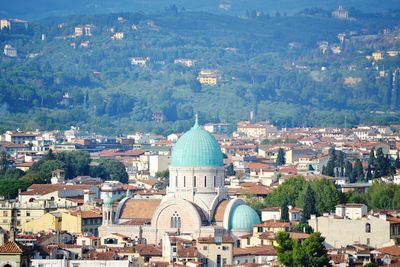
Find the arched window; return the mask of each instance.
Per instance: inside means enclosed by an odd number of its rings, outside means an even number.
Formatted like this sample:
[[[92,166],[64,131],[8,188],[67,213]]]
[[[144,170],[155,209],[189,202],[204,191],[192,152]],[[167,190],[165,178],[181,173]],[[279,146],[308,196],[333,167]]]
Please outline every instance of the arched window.
[[[181,226],[181,219],[177,212],[175,211],[170,220],[170,227],[173,228],[180,228]]]
[[[35,201],[35,199],[34,198],[30,198],[29,201],[31,203]]]
[[[371,225],[368,223],[366,223],[365,227],[365,231],[366,233],[370,233],[371,231]]]

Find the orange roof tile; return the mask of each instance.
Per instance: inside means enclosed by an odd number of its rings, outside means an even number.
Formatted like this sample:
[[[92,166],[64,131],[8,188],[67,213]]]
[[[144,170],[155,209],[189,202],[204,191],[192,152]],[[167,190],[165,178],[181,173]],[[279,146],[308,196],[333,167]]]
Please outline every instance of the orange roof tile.
[[[138,219],[136,218],[145,219],[151,219],[155,210],[160,204],[161,200],[159,199],[131,199],[127,200],[123,208],[122,209],[120,218],[123,219]]]
[[[29,248],[28,248],[17,242],[13,241],[10,241],[4,244],[5,245],[0,246],[0,254],[21,254],[26,253],[30,251]]]

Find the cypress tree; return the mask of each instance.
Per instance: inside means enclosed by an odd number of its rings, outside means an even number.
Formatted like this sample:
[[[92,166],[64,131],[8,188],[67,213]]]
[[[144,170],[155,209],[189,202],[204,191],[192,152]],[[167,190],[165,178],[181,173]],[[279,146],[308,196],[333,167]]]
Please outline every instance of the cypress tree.
[[[351,163],[350,161],[346,161],[345,164],[345,176],[350,180],[352,173],[353,168]]]
[[[306,189],[305,197],[304,200],[304,204],[303,213],[301,221],[303,223],[307,223],[308,220],[312,214],[316,214],[315,199],[314,191],[312,189],[310,185],[308,185]]]
[[[276,162],[277,165],[280,166],[285,164],[285,150],[284,152],[283,148],[279,148],[278,153],[278,154]]]
[[[285,199],[285,202],[284,200],[281,206],[281,216],[280,220],[283,222],[288,222],[289,220],[289,216],[288,203]]]

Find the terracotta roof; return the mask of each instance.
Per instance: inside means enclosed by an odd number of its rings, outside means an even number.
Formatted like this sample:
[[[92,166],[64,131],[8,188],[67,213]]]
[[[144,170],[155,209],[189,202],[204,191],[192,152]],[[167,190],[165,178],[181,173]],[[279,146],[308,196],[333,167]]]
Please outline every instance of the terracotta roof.
[[[259,246],[243,248],[234,247],[233,250],[233,255],[235,256],[254,255],[277,255],[275,250],[273,246],[267,245],[262,245],[264,246]]]
[[[74,185],[54,184],[32,184],[25,192],[21,192],[20,195],[43,195],[51,193],[56,191],[75,190],[82,190],[89,189],[93,187],[93,185],[88,185],[82,184]]]
[[[400,246],[398,246],[394,245],[396,246],[391,246],[377,249],[378,252],[379,250],[379,252],[393,256],[400,257]]]
[[[177,256],[180,257],[197,257],[198,255],[198,251],[196,247],[187,247],[189,248],[182,247],[178,247],[177,252]]]
[[[268,220],[261,223],[262,224],[257,224],[252,227],[258,227],[275,228],[281,228],[290,227],[292,224],[289,222],[284,222],[273,220]]]
[[[161,200],[159,199],[130,199],[128,200],[127,200],[123,208],[122,209],[120,218],[123,219],[151,219],[155,210],[160,204]]]
[[[199,237],[198,240],[199,243],[215,243],[215,237],[211,236],[207,236],[209,237]],[[234,243],[234,242],[233,238],[229,235],[223,235],[222,238],[222,243]]]
[[[17,144],[10,142],[5,141],[1,141],[0,144],[1,147],[10,148],[27,148],[28,146],[29,145],[23,144]]]
[[[162,256],[162,248],[154,245],[149,245],[139,244],[141,245],[136,245],[136,250],[139,254],[141,256]]]
[[[21,254],[30,252],[31,250],[18,242],[12,241],[10,241],[4,244],[5,245],[0,246],[0,254]]]
[[[145,150],[139,149],[135,150],[125,151],[115,150],[104,150],[99,153],[99,157],[118,157],[116,156],[123,157],[137,157],[145,153]]]
[[[226,207],[229,202],[229,200],[222,200],[224,201],[220,202],[216,208],[214,215],[214,221],[218,222],[222,222],[223,220],[224,215]]]
[[[309,237],[310,235],[306,233],[298,232],[289,232],[290,238],[295,239],[305,239]]]
[[[121,225],[142,225],[151,224],[151,219],[149,218],[135,218],[133,219],[132,219],[128,221],[126,221],[122,223],[119,224]]]
[[[80,214],[83,219],[94,218],[102,218],[102,213],[98,211],[89,210],[86,210],[82,211],[77,211],[71,212],[71,215],[76,215]]]
[[[348,262],[346,260],[346,255],[344,254],[330,254],[329,257],[331,261],[336,264],[344,263]]]
[[[113,251],[108,251],[106,252],[96,252],[88,253],[88,254],[84,256],[84,258],[94,260],[114,260],[119,258],[117,253]]]
[[[250,186],[247,185],[251,183],[249,183],[239,188],[228,188],[228,191],[230,195],[244,195],[248,194],[253,195],[266,195],[271,194],[274,189],[271,187],[266,186],[253,183],[252,182]]]

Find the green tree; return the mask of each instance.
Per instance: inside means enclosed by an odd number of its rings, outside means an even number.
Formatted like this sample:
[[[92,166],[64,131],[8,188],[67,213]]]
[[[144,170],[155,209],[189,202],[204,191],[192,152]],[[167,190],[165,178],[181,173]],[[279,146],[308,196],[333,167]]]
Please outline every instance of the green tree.
[[[282,203],[281,208],[281,216],[280,220],[283,222],[288,222],[289,220],[289,215],[288,204],[286,200]]]
[[[94,177],[99,177],[105,180],[115,180],[119,181],[123,183],[127,183],[128,181],[128,174],[127,174],[125,166],[120,162],[116,160],[104,160],[104,159],[99,161],[97,166],[94,166],[90,168],[90,175]]]
[[[49,150],[45,157],[44,158],[48,160],[55,160],[56,158],[56,157],[52,149],[49,149]]]
[[[226,169],[226,176],[235,176],[236,172],[234,171],[234,167],[232,163],[230,163]]]
[[[298,224],[292,229],[296,232],[302,232],[310,234],[313,233],[313,230],[311,226],[306,223],[300,223]]]
[[[283,148],[279,148],[277,157],[276,162],[277,165],[280,166],[285,164],[285,152]]]
[[[276,250],[279,263],[283,265],[284,266],[294,266],[293,263],[293,241],[290,237],[289,232],[279,231],[276,236],[275,240],[277,244],[275,247]]]
[[[24,190],[30,185],[28,182],[21,180],[17,179],[2,179],[4,180],[0,180],[0,196],[2,196],[6,198],[6,199],[10,199],[15,198],[18,194],[19,189]]]
[[[284,266],[293,266],[297,267],[306,266],[313,266],[318,267],[329,266],[329,259],[326,248],[323,243],[325,239],[321,235],[319,232],[313,233],[301,244],[297,241],[291,240],[289,233],[281,231],[277,233],[276,238],[277,246],[275,246],[277,253],[279,263]]]
[[[354,165],[354,167],[352,173],[352,177],[350,182],[354,183],[355,182],[358,180],[359,181],[363,181],[364,179],[364,172],[362,164],[360,160],[358,159],[356,159]]]
[[[375,168],[376,160],[375,155],[375,151],[373,147],[370,151],[368,161],[368,165],[372,168],[370,169],[374,169]]]
[[[6,168],[7,168],[8,161],[7,159],[7,155],[5,151],[0,151],[0,174],[4,173]]]
[[[340,203],[340,196],[338,191],[334,183],[326,179],[318,179],[320,180],[315,180],[310,183],[313,193],[314,191],[315,203],[315,210],[317,214],[321,214],[325,212],[330,212],[334,210],[336,205]]]
[[[308,220],[312,214],[316,214],[315,200],[315,196],[313,191],[310,185],[309,184],[306,188],[305,194],[304,203],[303,213],[301,221],[303,223],[307,223]]]
[[[395,164],[395,168],[400,168],[400,163],[399,152],[397,152],[396,155]]]
[[[305,256],[304,258],[305,260],[301,266],[313,266],[318,267],[329,266],[329,258],[327,254],[327,251],[323,243],[324,243],[325,238],[321,236],[322,235],[319,232],[313,233],[309,237],[305,239],[301,246]]]
[[[345,164],[345,175],[350,182],[351,182],[352,174],[353,167],[350,161],[346,161]]]
[[[306,180],[302,177],[298,176],[299,177],[293,177],[287,180],[283,183],[270,194],[266,197],[265,201],[265,205],[271,207],[280,207],[285,200],[289,205],[296,206],[301,206],[303,205],[298,205],[301,194],[307,184]]]

